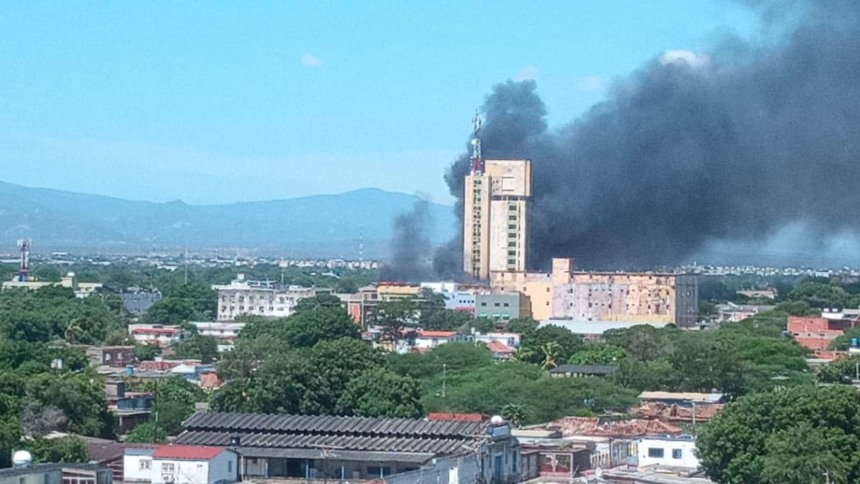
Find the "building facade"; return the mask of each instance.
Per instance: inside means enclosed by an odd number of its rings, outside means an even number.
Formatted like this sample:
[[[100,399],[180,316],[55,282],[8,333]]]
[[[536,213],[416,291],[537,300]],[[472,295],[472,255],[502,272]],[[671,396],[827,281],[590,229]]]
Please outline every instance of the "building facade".
[[[489,422],[430,421],[415,419],[368,418],[323,416],[243,414],[210,412],[196,414],[185,421],[185,431],[176,439],[179,445],[234,446],[240,458],[239,467],[243,480],[276,479],[282,481],[340,481],[381,480],[395,484],[472,484],[494,482],[501,484],[520,482],[521,460],[519,442],[512,436],[510,424],[495,418]]]
[[[697,469],[700,464],[695,452],[696,447],[695,440],[692,436],[680,435],[682,436],[651,437],[641,438],[636,443],[636,449],[637,465],[641,467],[660,465],[658,466],[679,467]]]
[[[463,227],[464,240],[463,251],[465,272],[478,279],[487,280],[492,271],[525,271],[528,246],[528,217],[530,200],[532,195],[531,161],[526,159],[510,160],[485,160],[474,158],[472,170],[465,180],[465,197]]]
[[[479,318],[491,318],[505,321],[513,319],[529,317],[531,314],[531,307],[529,297],[519,292],[511,292],[508,293],[479,294],[475,296],[475,316]]]
[[[299,300],[315,296],[321,293],[331,293],[330,290],[296,286],[279,286],[269,281],[248,281],[240,273],[237,279],[226,285],[213,285],[212,288],[218,292],[218,302],[217,317],[218,321],[232,320],[241,315],[255,315],[264,317],[279,318],[291,316]]]
[[[492,272],[491,286],[494,291],[509,292],[520,292],[530,297],[531,315],[536,320],[612,321],[638,322],[643,324],[674,323],[684,327],[694,325],[698,311],[698,299],[697,282],[695,276],[652,273],[614,272],[575,272],[573,259],[553,258],[551,273],[505,272]]]

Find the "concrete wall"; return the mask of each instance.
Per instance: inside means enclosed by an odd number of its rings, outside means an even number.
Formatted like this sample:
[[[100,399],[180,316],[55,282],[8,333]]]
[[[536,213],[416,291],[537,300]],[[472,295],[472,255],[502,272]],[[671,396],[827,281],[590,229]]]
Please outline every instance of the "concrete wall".
[[[691,440],[657,439],[640,439],[637,444],[637,451],[638,465],[641,467],[652,465],[656,465],[678,467],[684,467],[694,469],[699,467],[699,461],[695,454],[695,441]],[[662,457],[652,455],[651,450],[656,451],[662,451]]]
[[[139,453],[130,454],[129,451],[138,449],[128,449],[123,457],[123,481],[132,482],[149,482],[152,478],[152,455],[153,449],[148,449]]]

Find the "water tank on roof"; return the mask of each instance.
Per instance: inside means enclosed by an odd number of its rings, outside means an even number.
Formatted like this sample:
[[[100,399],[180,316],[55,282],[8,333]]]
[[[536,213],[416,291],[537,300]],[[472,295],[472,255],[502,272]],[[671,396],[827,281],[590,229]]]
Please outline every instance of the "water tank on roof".
[[[13,467],[19,468],[28,467],[32,464],[32,455],[28,451],[24,450],[14,452],[12,459]]]

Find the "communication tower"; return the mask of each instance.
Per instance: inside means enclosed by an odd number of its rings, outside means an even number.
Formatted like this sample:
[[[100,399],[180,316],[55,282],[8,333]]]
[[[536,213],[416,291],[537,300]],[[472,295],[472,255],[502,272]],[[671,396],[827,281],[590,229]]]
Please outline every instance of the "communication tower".
[[[31,240],[27,239],[19,239],[17,242],[17,246],[20,252],[20,260],[19,269],[16,278],[19,281],[24,282],[30,280],[30,267],[29,260],[30,256]]]

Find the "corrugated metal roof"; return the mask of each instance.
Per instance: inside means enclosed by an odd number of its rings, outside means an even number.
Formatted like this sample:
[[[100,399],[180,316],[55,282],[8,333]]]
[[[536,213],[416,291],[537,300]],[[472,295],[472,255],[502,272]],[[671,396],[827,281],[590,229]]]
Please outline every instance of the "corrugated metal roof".
[[[329,448],[360,451],[372,451],[402,453],[414,453],[447,454],[459,452],[466,441],[462,438],[402,437],[382,436],[348,436],[328,434],[302,434],[258,433],[239,433],[240,440],[240,450],[246,448],[313,449]],[[219,432],[190,430],[183,432],[174,442],[179,445],[208,446],[229,446],[232,438],[237,433],[226,431]]]
[[[395,419],[335,416],[313,416],[229,413],[195,413],[184,424],[189,431],[203,431],[207,430],[251,432],[320,433],[334,432],[340,435],[358,434],[372,436],[444,437],[461,438],[487,434],[488,422],[434,421],[412,419]]]

